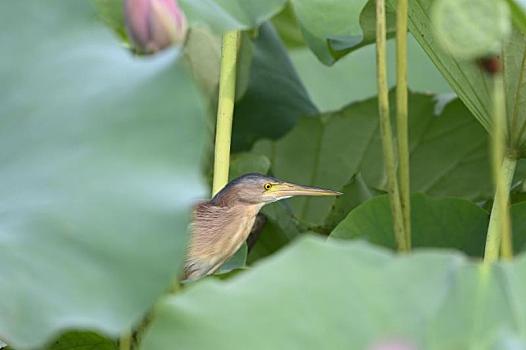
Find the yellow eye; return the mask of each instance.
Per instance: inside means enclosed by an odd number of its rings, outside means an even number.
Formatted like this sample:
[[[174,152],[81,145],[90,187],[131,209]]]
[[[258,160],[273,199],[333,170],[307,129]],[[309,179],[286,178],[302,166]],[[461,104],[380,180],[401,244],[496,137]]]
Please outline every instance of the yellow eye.
[[[272,186],[272,184],[268,183],[267,182],[264,186],[265,191],[266,190],[269,190]]]

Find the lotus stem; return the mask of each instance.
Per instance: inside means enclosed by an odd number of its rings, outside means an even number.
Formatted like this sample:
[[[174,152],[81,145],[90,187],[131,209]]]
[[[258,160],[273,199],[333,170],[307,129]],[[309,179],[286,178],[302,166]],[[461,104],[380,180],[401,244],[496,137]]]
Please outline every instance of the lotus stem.
[[[505,157],[500,168],[500,175],[504,180],[504,190],[497,190],[495,196],[491,212],[486,243],[485,254],[484,258],[486,262],[493,262],[497,260],[499,256],[499,246],[502,245],[501,249],[503,258],[508,259],[512,258],[512,239],[508,206],[509,196],[509,190],[517,163],[516,159]]]
[[[386,56],[386,31],[385,0],[376,0],[376,57],[379,115],[379,122],[382,142],[385,167],[387,175],[388,189],[393,220],[393,225],[395,237],[399,251],[408,251],[408,247],[404,230],[404,225],[397,176],[395,161],[394,143],[392,137],[392,130],[389,112],[389,101],[387,79]]]
[[[407,44],[408,0],[398,0],[396,12],[396,110],[399,169],[400,199],[403,218],[405,238],[408,249],[411,247],[411,217],[410,194],[410,185],[408,127],[408,106],[407,65]]]
[[[507,134],[506,127],[505,95],[503,78],[501,73],[494,75],[493,98],[493,122],[494,128],[492,136],[492,166],[495,185],[495,195],[489,223],[485,250],[484,261],[490,264],[499,258],[499,251],[502,247],[502,257],[509,259],[512,257],[512,244],[511,225],[509,211],[509,193],[515,171],[517,160],[509,156],[505,156],[506,148],[506,143],[505,138]]]
[[[132,339],[131,332],[129,331],[127,331],[121,335],[119,342],[119,350],[131,350]]]
[[[232,126],[236,84],[236,64],[238,51],[240,43],[240,31],[231,31],[223,34],[220,69],[219,92],[217,114],[215,143],[214,170],[212,192],[213,196],[227,184],[228,180]]]

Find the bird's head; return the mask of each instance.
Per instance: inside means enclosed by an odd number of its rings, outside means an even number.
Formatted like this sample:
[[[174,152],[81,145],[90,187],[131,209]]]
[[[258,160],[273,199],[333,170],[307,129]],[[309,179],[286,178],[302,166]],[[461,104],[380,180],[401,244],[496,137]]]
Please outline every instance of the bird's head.
[[[230,182],[214,197],[213,201],[219,202],[226,202],[237,201],[250,204],[264,204],[295,196],[333,196],[340,195],[340,192],[324,189],[316,187],[304,186],[280,180],[273,177],[254,173],[244,175]]]

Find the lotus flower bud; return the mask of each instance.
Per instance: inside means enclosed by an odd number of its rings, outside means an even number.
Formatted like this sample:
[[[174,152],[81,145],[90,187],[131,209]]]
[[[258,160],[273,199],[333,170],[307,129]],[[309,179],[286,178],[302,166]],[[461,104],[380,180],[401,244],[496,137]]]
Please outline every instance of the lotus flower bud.
[[[142,53],[153,53],[163,49],[173,44],[182,44],[185,39],[187,31],[187,23],[185,15],[179,7],[176,0],[125,0],[124,5],[126,25],[129,35],[137,50]]]

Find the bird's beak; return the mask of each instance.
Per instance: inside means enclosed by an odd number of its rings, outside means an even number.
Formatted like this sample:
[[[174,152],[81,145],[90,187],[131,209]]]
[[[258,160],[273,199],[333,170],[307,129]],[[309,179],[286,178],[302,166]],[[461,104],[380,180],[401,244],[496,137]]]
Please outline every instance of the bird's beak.
[[[337,196],[342,194],[342,193],[335,191],[325,189],[316,187],[305,186],[289,183],[284,182],[284,183],[275,184],[271,189],[271,193],[275,196],[280,199],[295,196]]]

